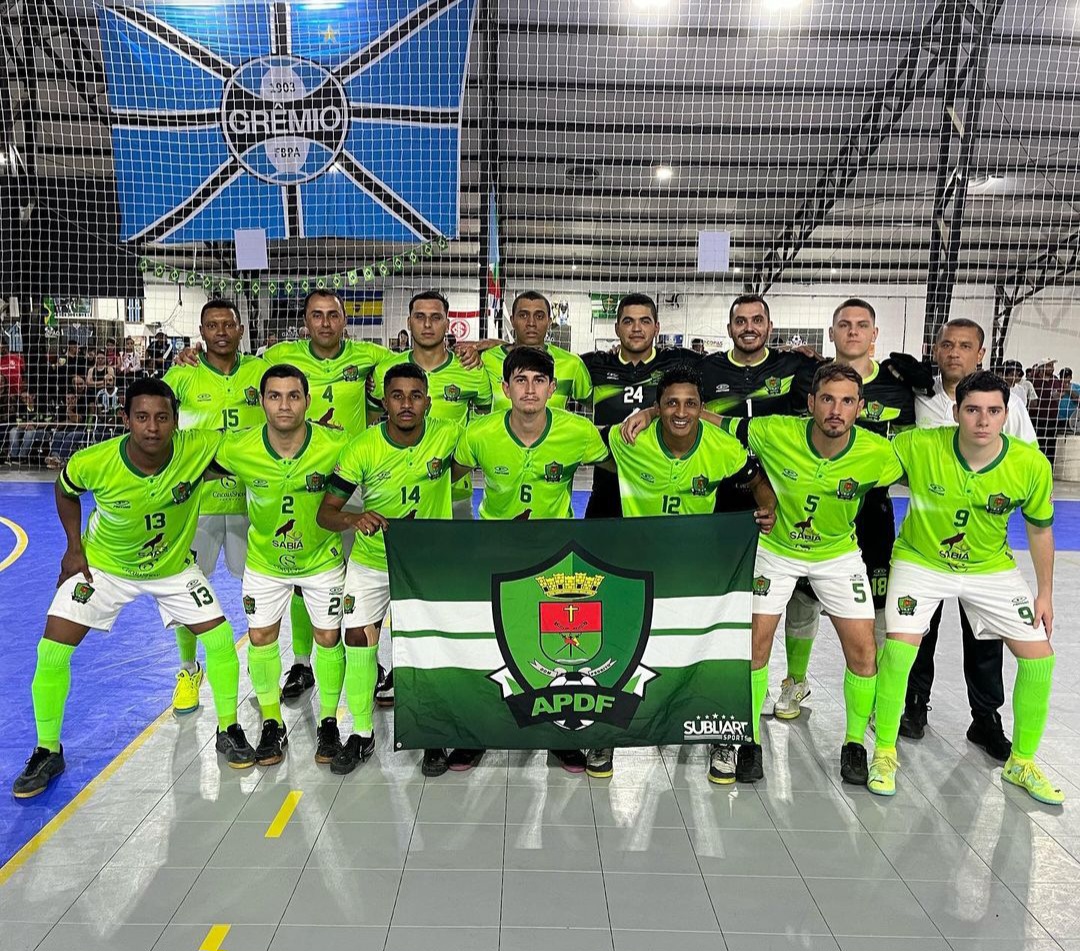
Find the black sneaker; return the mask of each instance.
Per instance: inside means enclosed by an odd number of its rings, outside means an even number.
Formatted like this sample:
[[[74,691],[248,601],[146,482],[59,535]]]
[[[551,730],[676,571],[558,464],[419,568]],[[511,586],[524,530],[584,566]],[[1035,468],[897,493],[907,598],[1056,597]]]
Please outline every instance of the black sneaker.
[[[291,701],[299,699],[303,693],[314,686],[315,680],[312,668],[308,665],[296,663],[291,666],[281,690],[281,700]]]
[[[996,712],[975,716],[966,733],[967,739],[974,744],[980,747],[992,758],[1003,763],[1008,759],[1012,751],[1011,741],[1006,737],[1003,731],[1000,715]]]
[[[319,764],[330,764],[342,748],[338,726],[336,718],[329,717],[323,719],[317,729],[317,746],[315,754],[315,762]]]
[[[843,782],[854,785],[865,786],[868,780],[868,767],[866,750],[862,744],[854,742],[848,742],[842,747],[840,761],[840,772]]]
[[[394,703],[394,681],[393,670],[387,671],[380,667],[379,670],[379,678],[375,687],[374,698],[377,705],[384,707],[392,706]]]
[[[347,775],[373,755],[376,747],[374,733],[367,738],[357,734],[352,734],[332,761],[330,767],[332,773],[340,775]]]
[[[14,782],[12,791],[15,798],[31,798],[44,792],[51,781],[65,771],[65,762],[62,745],[58,753],[43,747],[35,748],[23,771]]]
[[[911,739],[923,739],[927,722],[927,712],[932,709],[927,703],[927,699],[916,694],[912,694],[906,700],[904,712],[900,718],[899,735]]]
[[[445,749],[438,748],[434,749],[425,749],[421,769],[423,775],[427,777],[437,777],[442,775],[449,769],[447,755]]]
[[[225,756],[227,764],[233,769],[243,769],[253,766],[255,762],[255,751],[248,742],[242,728],[238,723],[234,723],[224,731],[218,730],[216,736],[216,750]]]
[[[459,748],[451,751],[447,760],[449,770],[454,771],[466,771],[478,765],[482,758],[485,751],[480,749],[471,749]]]
[[[257,765],[264,766],[276,765],[283,761],[285,748],[288,742],[285,727],[275,719],[268,719],[263,722],[261,734],[255,753],[255,761]]]
[[[736,763],[736,781],[742,783],[751,783],[764,779],[762,746],[756,742],[739,745]]]
[[[585,771],[587,766],[586,758],[584,752],[578,749],[570,750],[554,750],[550,751],[552,756],[557,760],[564,770],[570,773],[580,773]]]
[[[593,778],[610,778],[613,774],[613,748],[602,748],[589,750],[586,756],[586,773]]]

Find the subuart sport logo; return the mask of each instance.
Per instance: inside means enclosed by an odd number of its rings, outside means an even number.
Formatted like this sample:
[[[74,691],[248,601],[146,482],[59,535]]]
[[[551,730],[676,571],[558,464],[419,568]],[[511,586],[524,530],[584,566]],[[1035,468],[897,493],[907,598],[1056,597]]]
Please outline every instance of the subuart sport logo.
[[[715,714],[711,717],[700,716],[692,720],[683,721],[684,741],[691,741],[710,738],[716,741],[741,742],[749,742],[751,735],[749,729],[749,721],[744,721],[725,716]]]
[[[251,60],[240,67],[225,86],[221,106],[221,123],[228,147],[245,168],[258,178],[276,185],[292,185],[312,180],[328,169],[342,152],[349,127],[349,103],[342,84],[328,70],[314,62],[292,55],[270,55]]]

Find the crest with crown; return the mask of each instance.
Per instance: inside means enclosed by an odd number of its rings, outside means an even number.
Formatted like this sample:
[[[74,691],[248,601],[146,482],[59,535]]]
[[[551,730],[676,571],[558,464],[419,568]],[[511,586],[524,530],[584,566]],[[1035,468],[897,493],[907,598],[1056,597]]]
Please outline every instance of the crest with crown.
[[[559,572],[546,576],[537,576],[536,580],[547,597],[559,599],[573,599],[593,597],[604,580],[604,575],[591,575],[584,572],[566,573]]]

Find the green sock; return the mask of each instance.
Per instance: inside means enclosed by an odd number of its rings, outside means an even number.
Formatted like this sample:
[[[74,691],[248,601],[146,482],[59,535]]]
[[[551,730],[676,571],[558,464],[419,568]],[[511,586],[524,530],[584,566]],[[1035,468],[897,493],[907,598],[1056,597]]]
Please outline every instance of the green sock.
[[[336,718],[346,672],[346,655],[344,644],[340,641],[334,647],[328,648],[316,644],[315,652],[315,673],[319,691],[320,709],[320,720],[328,718]]]
[[[219,727],[222,731],[237,722],[237,708],[239,685],[239,663],[233,630],[228,621],[224,622],[196,637],[203,645],[206,656],[206,676],[211,688]]]
[[[370,734],[373,730],[372,713],[374,700],[373,693],[377,676],[377,646],[353,647],[346,645],[345,689],[348,706],[354,720],[354,729],[357,733]]]
[[[755,742],[760,742],[759,724],[765,699],[768,689],[768,680],[769,672],[768,663],[763,668],[751,670],[752,702],[752,731]]]
[[[901,717],[904,707],[908,678],[918,652],[918,646],[894,639],[887,639],[881,653],[877,678],[877,694],[875,703],[876,723],[876,749],[895,749]]]
[[[272,719],[283,724],[280,706],[280,684],[282,669],[279,643],[276,639],[273,643],[261,646],[248,645],[248,668],[254,689],[258,698],[263,719],[268,720]]]
[[[292,634],[292,645],[295,662],[310,662],[313,645],[313,633],[312,626],[305,603],[302,597],[294,593],[290,603],[290,614]]]
[[[32,697],[37,730],[37,744],[57,753],[60,748],[60,737],[65,705],[71,682],[71,656],[76,647],[42,638],[37,646],[37,662],[32,685]]]
[[[175,629],[175,633],[179,656],[182,665],[187,664],[194,664],[196,660],[197,638],[186,626],[178,625]]]
[[[846,711],[846,734],[845,743],[855,742],[861,745],[864,741],[869,719],[874,709],[877,674],[867,677],[856,675],[850,669],[846,669],[843,688]]]
[[[805,680],[808,668],[809,659],[814,642],[813,638],[801,638],[789,636],[785,636],[785,643],[787,662],[787,676],[797,682]]]
[[[1027,760],[1034,759],[1047,721],[1053,672],[1055,664],[1055,655],[1044,658],[1032,659],[1017,658],[1017,668],[1013,692],[1014,726],[1012,748],[1014,757]]]

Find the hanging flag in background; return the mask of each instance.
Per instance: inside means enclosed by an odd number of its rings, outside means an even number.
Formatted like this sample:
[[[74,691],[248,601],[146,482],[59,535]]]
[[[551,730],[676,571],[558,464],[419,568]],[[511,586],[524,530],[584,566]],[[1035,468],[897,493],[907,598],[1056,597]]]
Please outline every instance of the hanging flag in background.
[[[395,682],[395,747],[401,749],[444,747],[531,749],[594,748],[691,742],[748,742],[751,735],[750,669],[752,592],[758,528],[749,514],[666,517],[647,519],[648,545],[643,545],[641,520],[398,521],[386,536],[390,588]],[[431,559],[431,551],[452,552],[454,557]]]
[[[348,289],[337,292],[343,301],[345,313],[345,322],[348,327],[365,328],[381,328],[383,324],[384,307],[382,290],[364,291]],[[369,339],[372,334],[361,331],[355,334],[349,334],[355,339]],[[374,335],[381,339],[381,332]]]
[[[489,320],[498,321],[501,328],[502,314],[502,290],[500,270],[500,257],[496,189],[492,187],[489,194],[489,211],[488,234],[489,247],[488,260],[487,289],[487,308]]]
[[[455,342],[476,341],[480,339],[479,328],[480,310],[456,310],[450,309],[448,316],[448,334],[454,338]]]
[[[458,234],[461,104],[476,0],[344,0],[330,4],[240,1],[235,3],[108,3],[98,11],[113,127],[113,152],[124,239],[173,243],[232,239],[235,229],[261,227],[271,239],[331,236],[401,242],[425,241]]]

